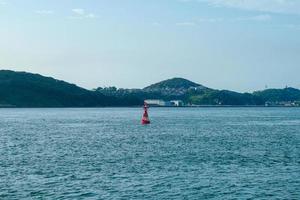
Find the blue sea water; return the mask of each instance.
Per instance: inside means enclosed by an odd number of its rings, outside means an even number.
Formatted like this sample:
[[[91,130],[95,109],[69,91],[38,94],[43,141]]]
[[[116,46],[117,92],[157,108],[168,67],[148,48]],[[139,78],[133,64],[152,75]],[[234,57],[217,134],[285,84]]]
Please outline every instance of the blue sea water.
[[[148,126],[140,126],[141,108],[96,108],[94,109],[0,109],[0,199],[300,199],[300,109],[294,108],[150,108],[152,124]]]

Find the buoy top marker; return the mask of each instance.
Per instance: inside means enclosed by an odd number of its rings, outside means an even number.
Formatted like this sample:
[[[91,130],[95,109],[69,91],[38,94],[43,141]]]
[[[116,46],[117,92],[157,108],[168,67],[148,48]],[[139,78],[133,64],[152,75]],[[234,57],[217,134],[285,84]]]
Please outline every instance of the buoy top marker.
[[[142,125],[150,124],[150,122],[148,114],[148,106],[146,102],[144,102],[144,108],[143,106],[144,111],[143,116],[141,121]]]

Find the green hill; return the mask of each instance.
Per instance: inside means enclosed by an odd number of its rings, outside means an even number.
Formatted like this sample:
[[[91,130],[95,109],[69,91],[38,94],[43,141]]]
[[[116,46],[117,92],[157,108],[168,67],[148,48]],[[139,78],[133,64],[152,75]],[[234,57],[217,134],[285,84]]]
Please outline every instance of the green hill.
[[[238,106],[245,105],[264,105],[264,101],[258,96],[255,96],[249,93],[239,93],[231,91],[225,90],[214,90],[205,93],[202,95],[198,95],[190,96],[190,103],[197,105],[236,105],[234,106],[240,105]]]
[[[115,105],[119,102],[115,98],[106,96],[99,94],[93,92],[79,87],[73,84],[47,77],[42,76],[38,74],[35,74],[23,72],[17,72],[5,70],[0,70],[0,105],[12,106],[17,107],[85,107],[106,106]]]
[[[188,96],[192,94],[202,94],[206,91],[211,91],[211,89],[197,83],[181,78],[173,78],[167,80],[156,83],[144,88],[143,91],[149,94],[154,94],[154,93],[163,99],[168,100],[174,99],[187,100]]]
[[[183,78],[173,78],[171,79],[170,79],[156,83],[144,88],[144,90],[148,91],[153,90],[151,91],[158,90],[175,89],[182,89],[197,88],[197,87],[201,88],[205,88],[205,87],[201,85],[188,80]]]
[[[277,102],[284,101],[299,101],[300,99],[300,90],[294,88],[288,87],[289,88],[281,89],[269,89],[261,91],[253,92],[254,96],[257,96],[263,99],[263,101]]]

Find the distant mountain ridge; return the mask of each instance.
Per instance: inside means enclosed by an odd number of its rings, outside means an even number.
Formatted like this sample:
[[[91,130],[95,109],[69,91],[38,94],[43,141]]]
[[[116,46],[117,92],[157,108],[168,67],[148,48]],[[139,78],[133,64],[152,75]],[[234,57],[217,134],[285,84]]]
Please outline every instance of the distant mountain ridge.
[[[190,105],[221,105],[244,106],[262,106],[269,102],[274,102],[274,104],[282,102],[291,102],[300,101],[300,90],[294,88],[276,89],[272,89],[254,92],[255,93],[240,93],[232,91],[226,90],[216,90],[188,80],[183,78],[172,78],[153,84],[142,89],[118,89],[114,87],[106,88],[100,88],[96,89],[96,91],[106,95],[118,97],[123,96],[134,98],[142,102],[144,99],[181,100]]]
[[[0,70],[0,104],[3,105],[17,107],[84,107],[107,106],[111,106],[117,104],[117,99],[113,97],[109,97],[84,89],[73,84],[58,80],[48,77],[42,76],[38,74],[34,74],[25,72],[17,72],[6,70]]]
[[[199,84],[183,78],[173,78],[171,79],[166,80],[156,83],[144,88],[143,90],[154,90],[171,89],[181,89],[198,88],[196,87],[203,88],[207,88]]]
[[[183,78],[174,78],[166,80],[165,80],[151,85],[142,89],[144,92],[149,93],[158,93],[163,97],[170,99],[168,96],[171,96],[175,98],[186,94],[190,91],[192,91],[199,90],[197,91],[209,89],[209,88],[199,84]]]
[[[197,83],[181,78],[176,78],[170,79],[156,83],[142,89],[117,89],[116,87],[98,88],[92,91],[77,86],[72,84],[49,77],[25,72],[16,72],[8,70],[0,70],[0,107],[92,107],[115,106],[138,106],[142,105],[145,99],[181,100],[188,105],[238,105],[243,106],[247,105],[260,106],[267,103],[271,105],[281,104],[287,104],[291,102],[298,105],[300,101],[300,90],[294,88],[276,89],[271,89],[249,93],[240,93],[232,91],[212,89]]]
[[[253,94],[260,97],[265,101],[275,102],[286,101],[299,101],[300,99],[300,90],[298,89],[293,88],[289,87],[287,87],[283,89],[268,89],[261,91],[254,92]]]

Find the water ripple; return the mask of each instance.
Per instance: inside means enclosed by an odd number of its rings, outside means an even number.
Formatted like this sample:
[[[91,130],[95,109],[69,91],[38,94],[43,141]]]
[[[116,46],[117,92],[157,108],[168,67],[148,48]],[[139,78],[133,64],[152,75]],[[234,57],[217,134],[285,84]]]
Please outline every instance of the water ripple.
[[[142,109],[132,108],[105,108],[101,109],[1,109],[0,114],[0,199],[300,199],[300,109],[264,108],[188,108],[176,109],[154,108],[150,109],[151,125],[142,127],[139,123]]]

